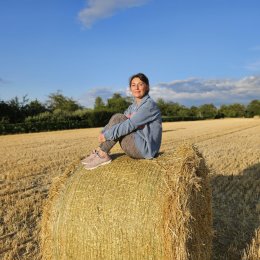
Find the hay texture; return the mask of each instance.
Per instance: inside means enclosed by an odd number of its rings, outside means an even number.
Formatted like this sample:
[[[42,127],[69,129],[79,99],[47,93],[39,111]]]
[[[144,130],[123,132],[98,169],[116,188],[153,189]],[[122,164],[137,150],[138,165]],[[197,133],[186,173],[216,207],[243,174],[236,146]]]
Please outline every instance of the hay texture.
[[[178,260],[195,259],[206,260],[211,258],[212,226],[211,193],[208,177],[208,171],[203,158],[192,145],[183,145],[174,152],[164,154],[153,160],[135,160],[123,155],[116,159],[110,164],[87,172],[81,165],[71,174],[67,174],[59,178],[52,186],[49,197],[44,209],[41,226],[41,249],[44,260]]]

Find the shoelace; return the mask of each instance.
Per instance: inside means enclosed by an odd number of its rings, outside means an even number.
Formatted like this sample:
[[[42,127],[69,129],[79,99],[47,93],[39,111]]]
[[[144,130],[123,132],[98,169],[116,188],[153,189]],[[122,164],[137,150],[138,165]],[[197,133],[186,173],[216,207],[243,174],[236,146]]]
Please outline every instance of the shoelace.
[[[102,157],[100,156],[98,151],[96,149],[91,152],[96,155],[100,158]]]

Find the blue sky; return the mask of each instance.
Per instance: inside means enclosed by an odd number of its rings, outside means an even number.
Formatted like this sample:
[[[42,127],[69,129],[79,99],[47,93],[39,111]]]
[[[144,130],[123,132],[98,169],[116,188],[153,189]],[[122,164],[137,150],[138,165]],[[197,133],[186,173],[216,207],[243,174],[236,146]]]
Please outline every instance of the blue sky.
[[[46,100],[49,94],[61,90],[63,94],[80,102],[83,106],[92,107],[96,95],[106,99],[116,92],[127,94],[128,79],[133,73],[142,72],[149,77],[151,85],[151,95],[155,100],[160,97],[189,106],[212,102],[216,105],[235,102],[248,103],[251,99],[260,99],[260,0],[107,0],[0,0],[0,99],[8,100],[16,96],[21,97],[27,94],[30,99]]]

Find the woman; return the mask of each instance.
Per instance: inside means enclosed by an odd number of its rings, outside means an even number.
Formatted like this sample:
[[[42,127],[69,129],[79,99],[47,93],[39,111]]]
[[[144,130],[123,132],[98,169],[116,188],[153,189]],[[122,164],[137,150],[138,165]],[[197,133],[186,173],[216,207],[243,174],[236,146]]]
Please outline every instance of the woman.
[[[96,149],[87,157],[82,162],[82,163],[86,169],[90,170],[106,164],[110,163],[112,159],[109,155],[109,153],[113,146],[119,141],[121,147],[128,156],[137,159],[153,159],[159,151],[162,137],[162,123],[160,110],[156,104],[149,95],[149,80],[144,74],[139,73],[132,76],[129,81],[129,86],[134,99],[134,103],[128,107],[124,114],[116,114],[112,116],[108,124],[104,128],[98,138],[101,145]]]

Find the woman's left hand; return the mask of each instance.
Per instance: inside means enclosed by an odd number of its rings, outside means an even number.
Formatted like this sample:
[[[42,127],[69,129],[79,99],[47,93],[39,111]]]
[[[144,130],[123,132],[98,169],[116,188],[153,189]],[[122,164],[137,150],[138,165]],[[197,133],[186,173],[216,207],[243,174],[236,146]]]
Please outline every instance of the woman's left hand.
[[[104,134],[101,133],[98,138],[100,144],[101,143],[102,143],[106,141]]]

